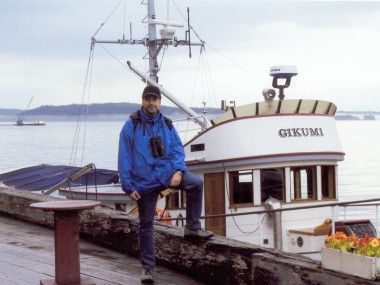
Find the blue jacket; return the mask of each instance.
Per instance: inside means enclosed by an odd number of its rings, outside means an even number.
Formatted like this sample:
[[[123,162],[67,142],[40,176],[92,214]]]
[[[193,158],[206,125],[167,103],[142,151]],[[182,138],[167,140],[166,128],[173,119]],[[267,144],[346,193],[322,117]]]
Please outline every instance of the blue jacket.
[[[159,189],[165,189],[169,186],[172,175],[179,170],[186,171],[186,167],[184,162],[185,156],[183,146],[179,136],[173,126],[170,130],[166,123],[164,116],[159,112],[152,118],[148,116],[142,110],[140,111],[141,121],[137,124],[135,130],[131,117],[127,120],[120,133],[118,161],[118,170],[123,191],[129,194],[137,190],[141,196]],[[150,137],[160,135],[164,148],[164,155],[161,157],[153,157],[150,142]]]

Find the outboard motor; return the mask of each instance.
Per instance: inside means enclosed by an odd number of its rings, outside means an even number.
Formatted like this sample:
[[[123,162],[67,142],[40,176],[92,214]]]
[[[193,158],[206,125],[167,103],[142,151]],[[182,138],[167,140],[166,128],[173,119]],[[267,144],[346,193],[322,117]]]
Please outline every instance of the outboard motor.
[[[273,219],[273,228],[274,248],[277,249],[282,250],[282,227],[281,216],[281,212],[279,211],[280,212],[275,212],[269,213],[270,215]],[[270,210],[281,209],[281,204],[279,200],[271,197],[270,198],[266,200],[264,205],[266,210]]]

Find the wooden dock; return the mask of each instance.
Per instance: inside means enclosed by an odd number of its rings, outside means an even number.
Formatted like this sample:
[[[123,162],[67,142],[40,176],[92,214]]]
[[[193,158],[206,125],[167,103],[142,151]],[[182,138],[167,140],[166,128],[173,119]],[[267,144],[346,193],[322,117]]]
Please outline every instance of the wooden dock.
[[[0,285],[39,285],[41,279],[54,279],[55,270],[54,265],[54,231],[50,229],[16,220],[0,215]],[[80,240],[80,255],[81,277],[90,277],[97,285],[134,284],[141,284],[140,279],[141,267],[139,259],[98,246],[83,240]],[[186,284],[197,285],[206,284],[163,267],[157,266],[154,272],[155,284]]]
[[[194,242],[183,239],[183,228],[170,226],[157,222],[155,226],[156,254],[159,260],[180,272],[188,272],[203,282],[199,282],[194,279],[161,266],[157,267],[154,273],[156,284],[216,284],[220,285],[241,284],[259,284],[263,285],[284,284],[300,285],[304,284],[337,285],[379,285],[378,280],[369,280],[323,268],[320,262],[303,256],[271,249],[219,236],[205,242]],[[36,225],[52,226],[54,222],[52,213],[30,207],[34,203],[61,200],[56,198],[8,188],[0,186],[0,285],[39,284],[39,280],[55,279],[55,265],[53,231]],[[83,279],[90,278],[98,284],[140,284],[140,263],[138,258],[127,256],[123,253],[138,254],[137,241],[138,221],[136,217],[98,206],[94,209],[81,211],[81,233],[99,244],[113,248],[113,251],[84,241],[80,241],[80,266]],[[28,222],[21,222],[15,218]]]

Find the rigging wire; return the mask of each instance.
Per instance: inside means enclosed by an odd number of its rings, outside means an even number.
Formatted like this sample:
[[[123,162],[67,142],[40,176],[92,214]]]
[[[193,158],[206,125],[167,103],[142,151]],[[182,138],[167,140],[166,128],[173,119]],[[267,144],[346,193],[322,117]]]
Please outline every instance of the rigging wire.
[[[206,53],[206,49],[203,47],[201,51],[201,54],[203,54],[202,58],[204,75],[205,77],[206,86],[208,91],[207,94],[209,94],[209,99],[211,103],[212,101],[212,99],[214,99],[215,108],[217,105],[216,97],[215,92],[214,86],[213,84],[212,75],[208,61],[208,59]],[[211,98],[212,94],[213,96],[213,98]]]
[[[80,140],[80,136],[82,125],[82,121],[81,116],[84,115],[84,127],[81,152],[82,150],[80,165],[83,165],[84,160],[85,146],[86,140],[87,124],[89,112],[89,107],[91,88],[92,76],[93,64],[94,52],[94,48],[95,44],[91,43],[90,49],[90,53],[88,61],[84,84],[82,92],[81,100],[79,106],[79,110],[77,118],[73,144],[70,157],[69,165],[72,166],[76,164],[77,157]],[[99,27],[93,35],[92,38],[94,38],[105,24],[111,17],[118,8],[123,1],[124,3],[124,11],[123,34],[123,39],[125,39],[125,26],[126,4],[126,0],[120,0],[119,2],[111,12],[103,23]],[[109,54],[131,72],[127,66],[120,61],[110,52],[102,45],[101,45]],[[95,188],[97,193],[96,176],[97,171],[95,166]],[[87,97],[87,105],[85,103]],[[86,177],[87,180],[87,174]],[[87,188],[87,182],[86,185]]]
[[[103,44],[97,43],[99,45],[112,57],[125,68],[125,69],[130,70],[127,65],[128,64],[126,64],[121,60],[114,55],[111,51],[106,48],[105,47]],[[134,74],[133,71],[132,73]]]
[[[168,48],[168,46],[164,46],[160,62],[158,71],[160,71],[162,66],[165,54]]]
[[[178,12],[182,17],[185,21],[187,21],[186,17],[181,11],[174,1],[172,0],[171,1],[172,3],[176,8]],[[199,40],[203,43],[204,43],[204,40],[203,42],[197,33],[191,25],[189,25],[190,28]]]
[[[202,63],[201,58],[201,56],[198,61],[197,69],[196,70],[195,81],[193,85],[193,90],[191,99],[190,104],[191,106],[193,103],[194,97],[198,80],[199,73],[201,64]]]
[[[83,139],[82,148],[82,152],[81,161],[80,165],[82,166],[83,165],[84,157],[84,151],[86,140],[87,125],[89,113],[89,108],[90,98],[92,77],[93,63],[93,56],[92,58],[89,77],[89,82],[87,92],[87,104],[85,104],[86,110],[85,108],[84,123]],[[94,56],[94,51],[92,55]]]
[[[94,52],[94,45],[91,45],[90,49],[90,53],[87,65],[87,68],[85,78],[80,105],[77,117],[76,126],[73,143],[70,159],[69,165],[71,166],[75,165],[76,161],[76,157],[78,150],[79,141],[81,126],[81,121],[82,111],[89,83],[92,71],[93,60]],[[88,108],[87,111],[88,113]]]
[[[126,0],[124,0],[124,6],[123,21],[123,40],[125,40],[125,34],[126,24],[125,26],[126,18]]]
[[[193,86],[192,94],[190,102],[190,106],[193,105],[194,100],[196,91],[197,84],[198,82],[198,78],[204,74],[205,73],[200,72],[201,69],[204,70],[204,64],[201,63],[205,62],[201,59],[203,59],[202,52],[202,47],[200,52],[201,56],[199,58],[195,76],[195,80]],[[187,124],[185,130],[186,130],[184,136],[184,141],[187,141],[187,135],[194,130],[189,128],[190,120],[187,120]],[[204,102],[204,97],[203,86],[204,85],[200,84],[201,88],[202,97]]]
[[[163,46],[163,50],[160,62],[158,65],[158,61],[156,57],[155,65],[156,63],[158,67],[157,75],[156,73],[157,77],[158,76],[158,72],[160,71],[163,64],[164,57],[167,50],[169,46],[165,45]],[[153,57],[147,46],[147,52],[143,59],[145,59],[149,60],[152,56],[153,59]],[[146,68],[147,71],[146,72],[148,75],[149,68]],[[156,52],[157,51],[152,51],[152,53]],[[149,55],[149,57],[146,57],[146,55]]]
[[[203,58],[203,65],[202,65],[205,76],[203,81],[205,81],[207,85],[207,87],[209,87],[208,82],[210,82],[211,86],[211,91],[208,92],[210,98],[210,102],[212,101],[211,96],[213,96],[215,101],[215,106],[217,106],[215,93],[214,90],[211,76],[211,72],[208,63],[206,56],[207,56],[205,50],[204,43],[205,43],[200,37],[193,27],[189,24],[188,26],[190,29],[196,36],[201,43],[203,43],[200,50],[200,60],[201,62]],[[172,0],[171,1],[173,5],[174,5],[178,12],[187,23],[187,19],[186,17],[181,11],[174,1]],[[191,104],[193,104],[193,102],[195,91],[193,91],[192,99],[191,100]],[[207,76],[206,70],[205,66],[209,67],[207,68],[209,76]],[[203,101],[205,101],[205,99],[203,96]],[[199,68],[199,63],[198,65],[198,70]]]
[[[124,0],[120,0],[119,2],[111,12],[103,23],[101,24],[92,37],[95,37],[96,35],[101,29],[104,25],[110,18],[120,5]]]
[[[128,65],[114,55],[111,51],[106,48],[103,44],[97,43],[99,45],[115,60],[121,65],[129,72],[135,77],[139,79],[142,79],[137,75],[128,67]]]
[[[75,165],[78,151],[82,121],[81,118],[84,105],[86,109],[84,110],[85,121],[82,146],[81,165],[83,165],[84,157],[84,151],[86,138],[87,124],[89,109],[89,105],[91,89],[92,73],[93,66],[94,48],[95,45],[92,43],[90,48],[90,52],[85,79],[79,111],[77,118],[75,134],[74,135],[74,140],[69,165]],[[120,0],[105,20],[99,27],[93,35],[92,37],[95,37],[101,29],[108,21],[121,4],[124,2],[124,6],[123,37],[124,40],[125,36],[125,24],[126,4],[126,0]],[[104,46],[100,44],[102,48],[108,52],[111,56],[124,66],[128,70],[127,66],[118,59],[108,50]],[[85,104],[86,98],[87,96],[87,104]]]
[[[257,76],[253,74],[248,70],[243,67],[239,64],[215,48],[213,47],[209,44],[205,42],[204,43],[204,44],[211,48],[214,51],[220,55],[235,66],[244,72],[251,77],[252,77],[256,80],[268,87],[270,87],[266,81],[262,80]]]
[[[214,51],[220,55],[228,61],[244,72],[251,77],[252,77],[259,82],[265,86],[270,87],[266,81],[260,79],[260,77],[251,73],[250,71],[246,69],[236,62],[230,58],[225,55],[221,52],[204,41],[203,41],[195,30],[190,24],[189,26],[190,28],[199,40],[205,45],[206,45]],[[176,4],[173,0],[171,0],[171,1],[176,8],[178,12],[182,17],[185,21],[186,19],[185,15],[180,11],[180,10]]]

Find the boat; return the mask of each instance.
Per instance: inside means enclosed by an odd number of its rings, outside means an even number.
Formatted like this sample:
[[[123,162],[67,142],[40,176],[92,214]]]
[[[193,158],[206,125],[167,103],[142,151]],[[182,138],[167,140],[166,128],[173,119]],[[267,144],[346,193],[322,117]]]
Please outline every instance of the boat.
[[[237,107],[234,102],[221,102],[224,113],[211,119],[196,113],[158,83],[157,57],[162,48],[173,46],[198,46],[204,49],[204,42],[192,43],[189,36],[186,40],[179,40],[174,36],[176,27],[183,27],[179,23],[166,20],[159,20],[155,12],[153,0],[147,0],[147,12],[148,36],[145,40],[120,39],[112,41],[92,38],[92,47],[98,44],[115,44],[146,45],[149,50],[149,77],[129,60],[128,67],[139,76],[144,83],[156,86],[161,90],[162,94],[181,109],[186,115],[186,120],[194,121],[199,127],[199,131],[188,141],[184,144],[187,168],[202,177],[204,181],[203,227],[219,235],[269,248],[274,248],[293,253],[310,254],[319,253],[328,234],[339,230],[360,235],[367,233],[376,234],[376,230],[370,219],[342,219],[338,209],[367,202],[375,202],[380,200],[365,200],[340,202],[338,188],[338,166],[345,156],[336,127],[335,118],[337,107],[334,103],[322,100],[291,99],[285,98],[285,90],[290,87],[291,81],[298,73],[296,66],[288,65],[272,66],[268,71],[273,88],[265,88],[262,93],[262,100]],[[185,195],[180,191],[172,191],[168,190],[162,197],[158,206],[170,214],[172,221],[183,221],[186,205]],[[89,195],[90,187],[83,185],[79,188],[60,186],[59,193],[70,199],[86,199],[95,197]],[[120,185],[113,185],[110,189],[115,197],[121,193]],[[94,199],[110,199],[105,190]],[[125,211],[132,212],[135,205],[126,202]],[[162,27],[159,38],[155,33],[158,26]]]
[[[340,220],[336,210],[338,206],[345,207],[350,203],[338,202],[338,163],[344,160],[344,154],[335,123],[336,104],[321,100],[285,99],[285,89],[290,87],[291,81],[298,74],[297,67],[289,65],[272,66],[269,71],[273,88],[265,88],[262,93],[264,100],[241,106],[235,106],[235,102],[222,101],[223,114],[210,120],[204,115],[197,114],[158,83],[157,56],[163,47],[184,45],[190,47],[194,45],[204,48],[204,42],[194,43],[190,41],[190,23],[186,32],[188,38],[179,41],[175,35],[175,28],[184,26],[179,23],[159,19],[155,12],[154,1],[150,0],[147,4],[147,12],[148,35],[145,40],[119,39],[115,41],[92,39],[92,44],[115,44],[146,45],[149,50],[149,73],[139,70],[130,60],[127,65],[147,84],[157,86],[164,96],[180,108],[187,116],[187,120],[192,120],[199,125],[200,130],[192,139],[184,144],[187,168],[204,178],[204,198],[203,213],[206,218],[203,222],[203,226],[219,235],[267,247],[275,248],[290,252],[307,254],[319,253],[327,234],[338,230],[363,234],[357,230],[360,226],[374,235],[376,231],[369,219],[359,220]],[[169,211],[172,217],[185,216],[186,199],[180,191],[167,196],[165,209]],[[159,38],[156,33],[157,27],[161,27]]]
[[[104,185],[117,183],[119,181],[119,177],[117,171],[115,171],[104,169],[98,169],[92,164],[82,167],[78,167],[63,165],[56,165],[42,164],[40,165],[30,166],[0,174],[0,182],[9,187],[19,190],[29,191],[33,192],[40,191],[43,193],[52,189],[58,185],[61,187],[77,187],[85,185],[89,186],[96,185]]]
[[[363,120],[376,120],[376,117],[375,116],[370,114],[367,114],[363,116]]]
[[[38,120],[31,122],[24,122],[21,120],[17,120],[16,124],[14,125],[17,126],[44,126],[47,124],[44,121]]]
[[[32,122],[24,122],[24,112],[28,111],[30,106],[33,99],[33,96],[32,96],[25,110],[21,112],[18,116],[18,118],[16,122],[17,123],[13,125],[16,126],[45,126],[46,124],[44,121],[40,120],[36,120]]]

